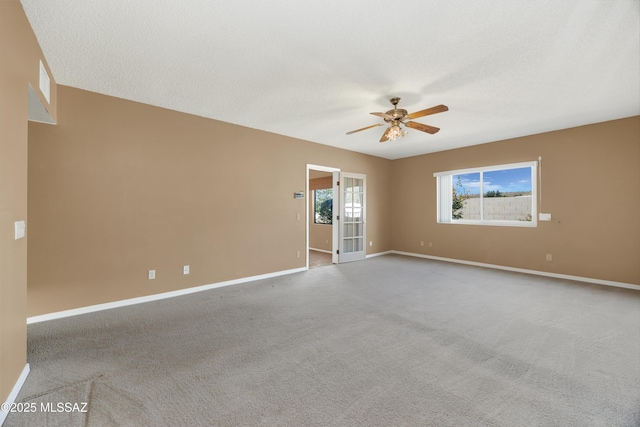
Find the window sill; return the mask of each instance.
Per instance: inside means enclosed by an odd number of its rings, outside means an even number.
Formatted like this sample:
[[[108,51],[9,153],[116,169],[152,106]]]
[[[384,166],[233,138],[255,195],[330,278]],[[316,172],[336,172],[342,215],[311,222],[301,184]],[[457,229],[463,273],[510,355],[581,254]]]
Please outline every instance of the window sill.
[[[453,220],[450,222],[437,222],[440,224],[468,225],[493,226],[516,227],[534,228],[537,227],[537,221],[484,221],[462,220]]]

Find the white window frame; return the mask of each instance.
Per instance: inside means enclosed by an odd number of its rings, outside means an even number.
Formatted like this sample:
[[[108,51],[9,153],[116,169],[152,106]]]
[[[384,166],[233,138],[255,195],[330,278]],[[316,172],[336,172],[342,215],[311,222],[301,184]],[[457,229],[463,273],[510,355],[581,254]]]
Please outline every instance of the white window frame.
[[[479,167],[433,173],[436,178],[437,192],[437,222],[445,224],[459,224],[524,227],[537,227],[537,200],[538,196],[537,185],[537,177],[538,161],[536,161]],[[531,168],[531,221],[503,220],[486,220],[482,219],[478,220],[461,219],[457,220],[452,218],[452,194],[453,176],[474,173],[480,173],[481,179],[481,186],[480,190],[481,198],[481,215],[483,214],[482,201],[484,197],[484,192],[482,187],[483,181],[483,173],[487,172],[512,169],[525,168],[527,167]]]

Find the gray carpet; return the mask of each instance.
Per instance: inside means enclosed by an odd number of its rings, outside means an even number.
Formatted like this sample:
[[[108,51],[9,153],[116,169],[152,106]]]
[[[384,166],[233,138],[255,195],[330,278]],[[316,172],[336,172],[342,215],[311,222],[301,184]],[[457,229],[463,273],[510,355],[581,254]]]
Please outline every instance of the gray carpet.
[[[35,413],[9,414],[4,426],[510,426],[640,426],[640,292],[636,291],[391,255],[349,264],[319,268],[302,273],[203,292],[182,297],[30,325],[28,331],[28,359],[32,370],[17,400],[38,405]],[[88,413],[43,412],[40,405],[88,402]]]

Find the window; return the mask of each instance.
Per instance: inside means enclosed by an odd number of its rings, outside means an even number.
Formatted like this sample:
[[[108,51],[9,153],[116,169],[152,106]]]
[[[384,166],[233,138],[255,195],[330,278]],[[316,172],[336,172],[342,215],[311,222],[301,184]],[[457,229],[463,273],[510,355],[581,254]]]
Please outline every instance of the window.
[[[314,190],[314,224],[332,224],[332,209],[333,201],[332,188],[326,189],[320,189]]]
[[[516,164],[502,165],[436,173],[437,185],[438,223],[444,223],[517,226],[537,226],[537,205],[536,181],[537,161]]]

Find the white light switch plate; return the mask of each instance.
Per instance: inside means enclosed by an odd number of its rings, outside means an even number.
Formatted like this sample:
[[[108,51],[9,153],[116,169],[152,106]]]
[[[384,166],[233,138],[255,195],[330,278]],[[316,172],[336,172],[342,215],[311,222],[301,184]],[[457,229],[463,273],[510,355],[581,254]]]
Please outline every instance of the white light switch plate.
[[[15,227],[15,240],[17,240],[25,237],[25,233],[26,227],[25,221],[17,221],[14,223]]]

